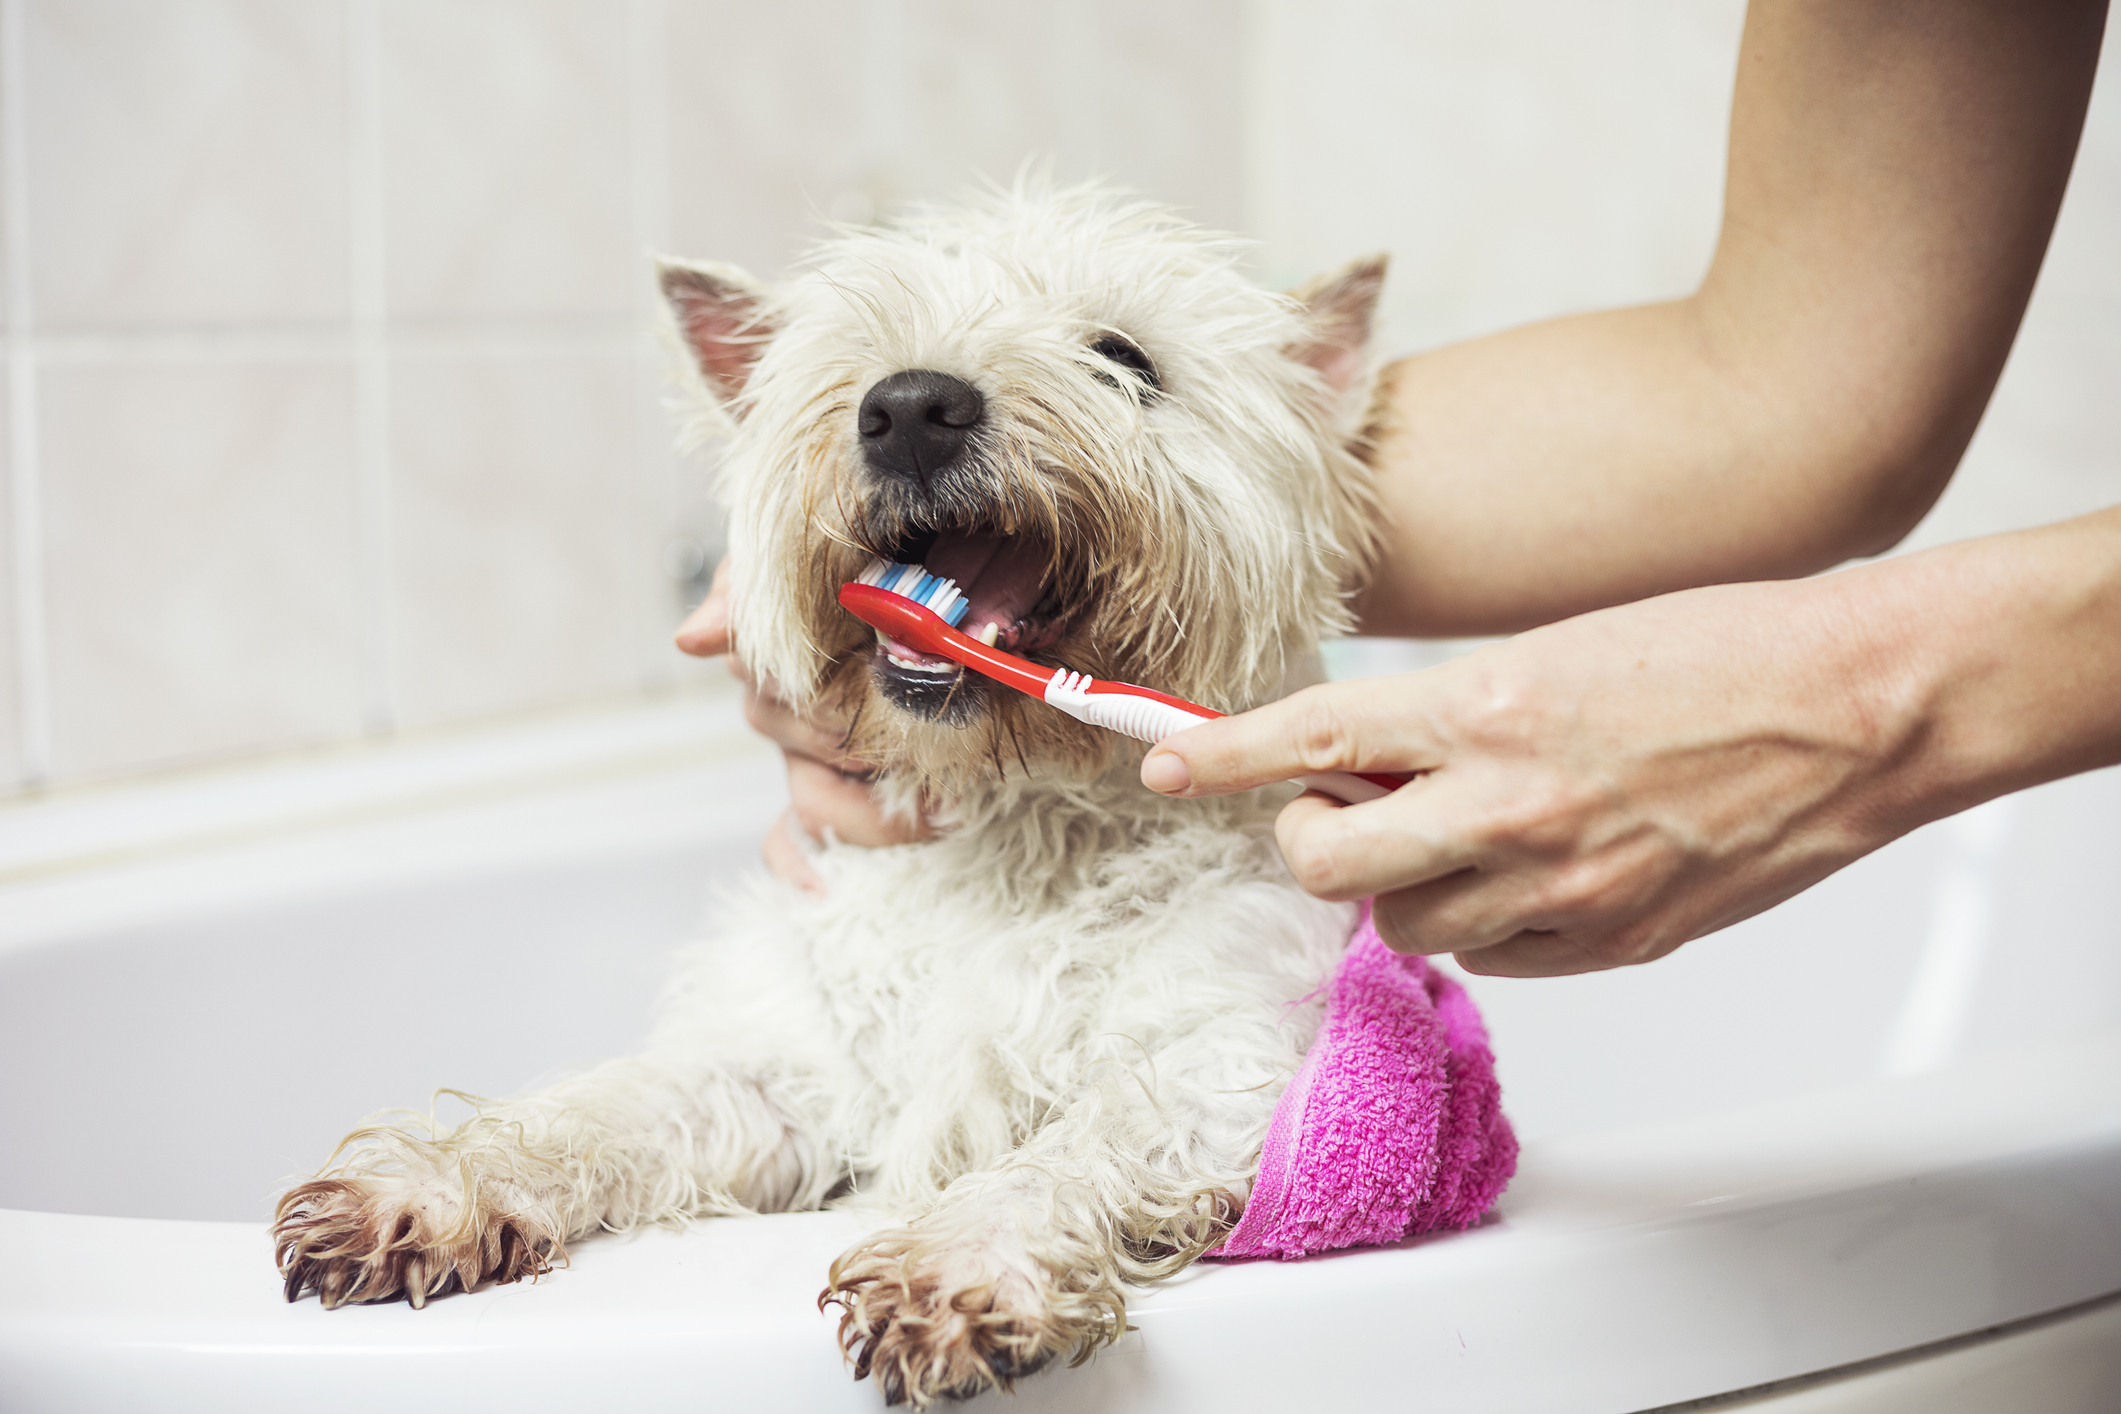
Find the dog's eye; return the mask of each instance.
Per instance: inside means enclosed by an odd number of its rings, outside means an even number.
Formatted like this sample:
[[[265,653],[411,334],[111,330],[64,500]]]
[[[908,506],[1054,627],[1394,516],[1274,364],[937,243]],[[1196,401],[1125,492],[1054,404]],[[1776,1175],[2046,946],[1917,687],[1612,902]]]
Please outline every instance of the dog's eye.
[[[1091,352],[1132,372],[1148,391],[1160,391],[1162,387],[1161,379],[1149,357],[1129,339],[1116,334],[1106,334],[1090,345]]]

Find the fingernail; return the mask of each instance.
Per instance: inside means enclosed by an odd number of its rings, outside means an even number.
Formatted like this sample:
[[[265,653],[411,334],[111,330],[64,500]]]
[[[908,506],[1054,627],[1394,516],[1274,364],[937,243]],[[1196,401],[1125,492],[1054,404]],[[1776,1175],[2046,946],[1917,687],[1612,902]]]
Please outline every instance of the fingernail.
[[[1190,773],[1183,759],[1173,752],[1157,750],[1147,756],[1141,770],[1141,780],[1145,786],[1160,793],[1175,794],[1188,790],[1191,785]]]

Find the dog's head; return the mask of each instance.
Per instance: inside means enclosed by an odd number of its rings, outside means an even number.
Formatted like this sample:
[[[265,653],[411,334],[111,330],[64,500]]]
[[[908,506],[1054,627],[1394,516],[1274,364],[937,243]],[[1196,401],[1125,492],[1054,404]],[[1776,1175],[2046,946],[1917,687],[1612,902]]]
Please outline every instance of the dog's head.
[[[730,266],[665,262],[661,279],[695,377],[700,433],[733,429],[721,476],[735,573],[732,624],[738,651],[798,704],[821,695],[856,713],[855,748],[885,766],[946,787],[1035,762],[1078,773],[1102,765],[1115,739],[953,665],[890,649],[836,603],[837,591],[878,557],[923,564],[960,584],[972,607],[961,627],[1025,658],[1158,688],[1229,711],[1258,704],[1319,636],[1341,631],[1373,541],[1376,510],[1360,449],[1372,385],[1366,344],[1384,261],[1363,261],[1288,298],[1256,288],[1236,270],[1237,244],[1193,228],[1166,211],[1096,190],[1024,186],[825,243],[789,283],[769,290]]]

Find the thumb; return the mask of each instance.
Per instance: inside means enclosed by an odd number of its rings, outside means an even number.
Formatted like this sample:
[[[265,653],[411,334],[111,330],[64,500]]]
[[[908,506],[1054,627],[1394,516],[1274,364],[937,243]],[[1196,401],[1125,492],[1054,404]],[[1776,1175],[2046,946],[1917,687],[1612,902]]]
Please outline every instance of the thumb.
[[[1228,793],[1317,773],[1430,770],[1441,764],[1441,753],[1424,724],[1424,686],[1416,675],[1319,685],[1251,711],[1191,727],[1156,745],[1144,760],[1140,778],[1148,788],[1170,795],[1204,795]]]
[[[725,556],[716,569],[707,595],[679,627],[675,636],[676,646],[682,651],[695,657],[713,657],[730,651],[729,611],[731,595],[728,576],[731,560]]]

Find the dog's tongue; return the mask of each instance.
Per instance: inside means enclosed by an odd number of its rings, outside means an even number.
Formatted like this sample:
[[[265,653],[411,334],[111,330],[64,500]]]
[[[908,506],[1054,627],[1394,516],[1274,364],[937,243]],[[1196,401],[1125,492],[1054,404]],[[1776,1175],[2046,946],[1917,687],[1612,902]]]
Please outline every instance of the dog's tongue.
[[[959,627],[962,632],[977,638],[990,622],[1004,635],[1040,600],[1044,590],[1045,556],[1036,544],[1004,535],[946,532],[937,538],[923,561],[930,573],[955,580],[971,608]]]

